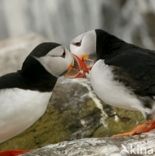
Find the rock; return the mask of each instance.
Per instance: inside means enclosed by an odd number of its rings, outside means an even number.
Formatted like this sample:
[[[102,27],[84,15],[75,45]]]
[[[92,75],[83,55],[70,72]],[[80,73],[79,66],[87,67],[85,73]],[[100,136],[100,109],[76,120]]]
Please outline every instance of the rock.
[[[147,156],[145,155],[154,156],[155,154],[155,133],[147,133],[139,136],[135,136],[131,138],[87,138],[78,140],[61,142],[61,143],[50,145],[44,147],[23,155],[26,156],[132,156],[136,155],[141,156]]]
[[[21,66],[23,62],[27,55],[31,52],[33,48],[39,44],[39,43],[47,41],[42,37],[38,35],[34,34],[30,34],[28,35],[16,38],[0,41],[0,75],[1,75],[18,70]]]
[[[104,137],[110,136],[117,133],[125,131],[130,129],[140,122],[143,122],[144,120],[141,114],[137,112],[133,112],[121,109],[111,107],[101,102],[96,96],[92,90],[88,81],[84,79],[74,80],[70,79],[66,79],[62,77],[58,81],[53,92],[49,105],[45,114],[31,127],[21,134],[1,144],[0,145],[0,149],[16,149],[14,148],[31,149],[38,148],[53,143],[57,143],[62,141],[92,137]],[[35,35],[29,35],[27,36],[18,38],[4,41],[0,41],[0,71],[1,75],[10,72],[15,71],[21,67],[23,61],[28,54],[35,46],[41,42],[46,41],[45,39],[39,36]]]

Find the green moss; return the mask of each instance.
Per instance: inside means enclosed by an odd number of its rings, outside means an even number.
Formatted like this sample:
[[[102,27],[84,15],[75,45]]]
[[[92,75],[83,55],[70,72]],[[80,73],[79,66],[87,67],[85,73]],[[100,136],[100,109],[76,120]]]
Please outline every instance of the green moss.
[[[90,114],[94,113],[99,110],[98,109],[98,107],[97,109],[95,103],[91,100],[87,100],[82,106],[80,110],[79,109],[79,114],[80,118],[83,118],[89,115]]]
[[[72,130],[70,130],[70,125],[74,124],[75,125],[76,120],[74,115],[74,112],[68,110],[63,112],[61,112],[58,110],[57,110],[52,106],[49,107],[48,110],[40,120],[38,121],[31,127],[23,133],[13,138],[8,141],[1,144],[0,145],[0,149],[12,149],[17,148],[30,149],[40,147],[47,144],[59,142],[60,141],[69,139],[70,136],[72,132]]]
[[[103,125],[101,126],[95,131],[93,136],[96,137],[112,136],[112,135],[120,133],[131,130],[134,127],[138,124],[145,121],[144,120],[144,119],[141,113],[133,111],[128,111],[123,109],[115,108],[116,114],[120,117],[119,121],[115,121],[114,117],[110,117],[106,119],[106,122],[108,126],[107,127],[109,128],[104,127]]]

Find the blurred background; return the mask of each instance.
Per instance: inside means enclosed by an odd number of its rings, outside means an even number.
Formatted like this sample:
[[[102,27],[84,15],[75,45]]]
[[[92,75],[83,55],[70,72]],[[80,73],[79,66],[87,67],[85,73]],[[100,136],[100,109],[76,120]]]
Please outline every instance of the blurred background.
[[[77,35],[88,30],[96,28],[102,28],[124,39],[129,42],[133,42],[139,45],[149,48],[154,48],[155,38],[155,1],[153,0],[92,0],[10,0],[0,0],[0,39],[4,39],[23,35],[31,33],[35,33],[39,34],[52,41],[68,44],[71,39]]]

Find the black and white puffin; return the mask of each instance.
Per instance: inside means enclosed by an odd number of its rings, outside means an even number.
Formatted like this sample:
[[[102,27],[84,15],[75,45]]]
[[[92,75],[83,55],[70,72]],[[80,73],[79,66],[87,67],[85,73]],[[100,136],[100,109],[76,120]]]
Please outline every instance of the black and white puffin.
[[[119,136],[125,136],[137,134],[155,129],[155,51],[150,50],[141,48],[132,44],[128,43],[103,30],[97,29],[89,31],[78,36],[73,39],[70,44],[70,49],[73,54],[77,56],[77,59],[83,68],[82,73],[80,70],[78,77],[85,77],[88,72],[90,71],[89,75],[90,81],[94,90],[100,99],[102,99],[106,103],[113,106],[127,109],[140,111],[148,121],[136,127],[132,130],[128,132],[118,135]],[[88,67],[87,63],[91,63],[89,62],[94,62],[92,67]]]
[[[29,127],[41,117],[44,113],[47,107],[50,98],[52,94],[52,91],[56,83],[58,77],[65,73],[73,65],[74,61],[71,53],[67,49],[63,47],[60,44],[47,42],[39,45],[30,53],[24,62],[22,67],[19,71],[12,73],[7,74],[0,77],[0,143],[1,143],[17,135],[22,132]],[[14,155],[24,152],[19,150],[13,151],[6,151],[0,152],[0,156],[3,155]]]

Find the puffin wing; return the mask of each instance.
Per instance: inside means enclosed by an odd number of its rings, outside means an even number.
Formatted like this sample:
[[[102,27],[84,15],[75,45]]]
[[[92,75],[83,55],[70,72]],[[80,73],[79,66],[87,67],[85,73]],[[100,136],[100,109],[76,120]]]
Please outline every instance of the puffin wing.
[[[114,67],[113,70],[115,78],[120,81],[124,82],[125,85],[129,87],[136,93],[143,96],[154,96],[155,94],[155,52],[150,51],[150,50],[138,48],[136,48],[134,49],[128,50],[117,55],[116,56],[105,60],[105,63]]]

